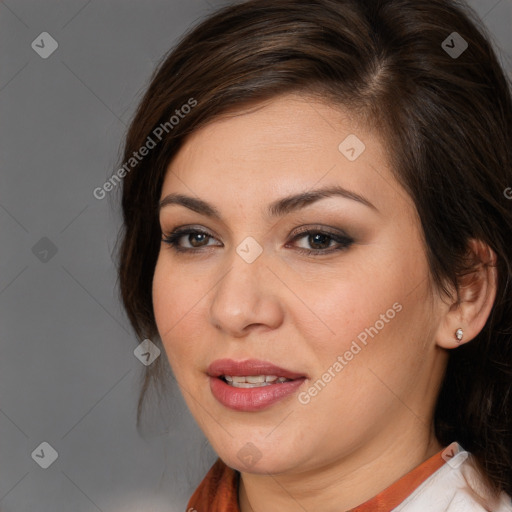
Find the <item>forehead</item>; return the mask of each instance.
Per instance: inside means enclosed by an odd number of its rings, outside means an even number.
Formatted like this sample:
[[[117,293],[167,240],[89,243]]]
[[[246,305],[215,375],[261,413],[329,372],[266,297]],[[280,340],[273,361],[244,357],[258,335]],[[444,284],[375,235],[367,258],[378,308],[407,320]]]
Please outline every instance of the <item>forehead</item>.
[[[248,110],[234,112],[216,119],[191,134],[169,166],[162,189],[162,197],[171,192],[175,192],[228,200],[237,198],[249,203],[257,199],[270,201],[279,196],[308,190],[315,186],[338,185],[372,196],[375,204],[381,202],[386,194],[395,195],[399,186],[391,175],[382,145],[377,134],[368,132],[347,113],[319,100],[297,95],[285,95],[257,105]]]

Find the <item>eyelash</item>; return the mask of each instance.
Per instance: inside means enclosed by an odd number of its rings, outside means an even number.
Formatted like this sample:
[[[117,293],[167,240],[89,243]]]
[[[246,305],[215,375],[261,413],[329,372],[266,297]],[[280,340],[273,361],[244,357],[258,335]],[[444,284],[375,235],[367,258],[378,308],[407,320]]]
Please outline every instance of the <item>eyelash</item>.
[[[290,242],[294,242],[302,238],[313,235],[322,235],[326,236],[330,239],[329,243],[333,241],[340,245],[334,248],[320,249],[305,249],[299,247],[295,249],[301,254],[310,255],[325,255],[340,251],[346,250],[355,242],[352,238],[346,235],[339,233],[335,233],[321,229],[307,228],[295,233]],[[211,234],[199,229],[187,228],[179,228],[168,235],[163,235],[162,242],[168,244],[170,248],[177,252],[193,254],[195,253],[204,252],[204,248],[213,247],[211,246],[204,246],[196,248],[184,248],[179,245],[179,240],[186,235],[197,234],[204,235],[210,239],[214,238]]]

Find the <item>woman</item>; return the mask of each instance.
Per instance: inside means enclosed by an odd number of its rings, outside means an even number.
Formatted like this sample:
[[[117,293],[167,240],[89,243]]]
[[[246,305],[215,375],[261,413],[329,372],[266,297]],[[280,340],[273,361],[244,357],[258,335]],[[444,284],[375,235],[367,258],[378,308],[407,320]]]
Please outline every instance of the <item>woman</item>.
[[[124,232],[120,255],[120,282],[123,301],[137,335],[163,348],[189,408],[219,457],[192,497],[187,509],[201,511],[319,510],[332,511],[512,511],[512,288],[512,201],[512,105],[510,87],[481,25],[469,10],[453,0],[254,0],[223,8],[190,32],[160,65],[136,113],[126,139],[123,191]],[[139,406],[150,383],[163,384],[162,358],[148,366]]]

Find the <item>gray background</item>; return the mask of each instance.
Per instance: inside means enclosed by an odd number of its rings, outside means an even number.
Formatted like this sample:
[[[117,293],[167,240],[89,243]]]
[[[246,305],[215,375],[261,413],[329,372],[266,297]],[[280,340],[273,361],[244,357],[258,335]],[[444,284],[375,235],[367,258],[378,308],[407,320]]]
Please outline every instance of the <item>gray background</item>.
[[[140,341],[133,335],[117,297],[115,268],[112,255],[120,223],[116,192],[99,201],[91,193],[115,171],[124,132],[156,63],[190,25],[222,4],[213,0],[79,0],[58,1],[0,0],[0,250],[0,511],[5,512],[98,512],[169,512],[185,510],[187,500],[215,458],[175,388],[165,402],[154,406],[144,437],[135,430],[135,411],[141,377],[145,367],[132,353]],[[491,30],[507,72],[512,71],[512,0],[475,0],[471,2]],[[45,60],[30,45],[43,32],[48,32],[58,43],[58,49]],[[57,451],[59,457],[46,469],[40,468],[32,454],[45,441]]]

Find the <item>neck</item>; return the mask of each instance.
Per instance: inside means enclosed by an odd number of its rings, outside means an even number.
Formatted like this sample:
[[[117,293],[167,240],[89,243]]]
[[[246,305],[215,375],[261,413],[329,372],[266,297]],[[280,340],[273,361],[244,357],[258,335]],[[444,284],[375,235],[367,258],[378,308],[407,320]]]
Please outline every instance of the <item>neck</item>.
[[[347,511],[367,501],[373,497],[442,449],[432,431],[424,429],[419,433],[417,423],[398,437],[392,436],[387,439],[385,435],[378,443],[370,444],[354,451],[331,464],[304,472],[294,471],[274,475],[241,473],[239,488],[239,506],[241,512],[295,512],[299,510]]]

